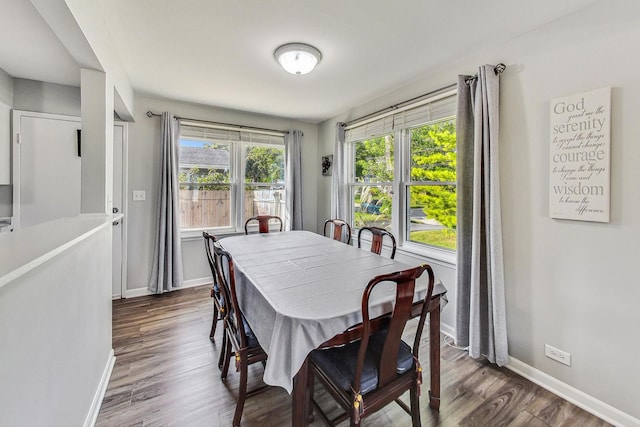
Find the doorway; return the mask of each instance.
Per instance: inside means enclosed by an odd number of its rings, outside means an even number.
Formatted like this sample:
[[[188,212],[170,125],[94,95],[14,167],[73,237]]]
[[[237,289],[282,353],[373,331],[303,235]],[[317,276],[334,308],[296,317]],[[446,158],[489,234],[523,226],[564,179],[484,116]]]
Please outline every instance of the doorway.
[[[13,210],[14,224],[17,229],[63,217],[80,215],[81,147],[79,143],[79,131],[81,127],[80,117],[24,111],[12,110],[13,122],[12,144],[13,152]],[[113,206],[126,215],[127,203],[127,122],[114,122],[113,187]],[[126,284],[126,216],[113,223],[113,257],[112,298],[121,298],[125,296]]]

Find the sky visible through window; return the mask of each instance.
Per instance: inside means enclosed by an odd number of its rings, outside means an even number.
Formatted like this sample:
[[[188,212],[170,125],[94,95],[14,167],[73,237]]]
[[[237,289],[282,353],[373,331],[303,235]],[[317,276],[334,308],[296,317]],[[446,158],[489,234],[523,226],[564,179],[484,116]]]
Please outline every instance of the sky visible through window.
[[[197,141],[182,139],[180,139],[180,145],[188,147],[197,147],[202,148],[207,143],[202,141]]]

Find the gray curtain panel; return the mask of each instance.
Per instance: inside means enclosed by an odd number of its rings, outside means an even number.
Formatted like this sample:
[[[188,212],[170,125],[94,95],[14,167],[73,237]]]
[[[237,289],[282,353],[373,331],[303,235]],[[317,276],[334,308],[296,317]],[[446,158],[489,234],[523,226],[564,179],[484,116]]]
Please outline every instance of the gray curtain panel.
[[[498,159],[499,138],[499,78],[492,65],[483,65],[476,76],[459,76],[458,83],[457,128],[457,200],[458,204],[457,235],[457,292],[456,315],[456,344],[469,347],[470,356],[476,358],[484,356],[491,362],[501,366],[508,364],[508,353],[505,304]]]
[[[161,153],[160,180],[156,220],[156,226],[155,245],[152,271],[148,289],[152,292],[158,294],[170,291],[182,285],[183,281],[183,275],[179,215],[178,158],[179,124],[172,114],[164,112],[161,119]]]
[[[301,130],[292,130],[285,135],[285,183],[286,187],[285,206],[285,216],[284,220],[285,230],[301,230],[303,226],[302,219],[302,191],[301,182],[302,178],[301,165],[301,149],[303,134]]]
[[[350,215],[349,208],[348,193],[345,182],[344,175],[344,155],[345,133],[345,124],[339,121],[336,125],[336,136],[333,156],[332,175],[331,198],[331,206],[330,217],[346,220]]]

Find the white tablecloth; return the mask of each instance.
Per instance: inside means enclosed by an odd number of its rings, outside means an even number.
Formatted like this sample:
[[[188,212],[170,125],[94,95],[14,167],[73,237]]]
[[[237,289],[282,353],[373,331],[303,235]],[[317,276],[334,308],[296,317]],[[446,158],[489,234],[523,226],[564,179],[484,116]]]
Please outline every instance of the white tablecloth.
[[[231,253],[234,261],[239,304],[258,340],[268,355],[264,376],[264,383],[284,387],[290,394],[293,387],[293,378],[302,365],[307,355],[321,344],[351,326],[361,322],[361,301],[364,288],[371,278],[381,274],[407,269],[412,266],[306,231],[292,231],[229,237],[221,239],[222,246]],[[392,289],[381,284],[372,299],[371,317],[390,311],[393,298]],[[427,280],[426,272],[418,281],[416,299],[424,296]]]

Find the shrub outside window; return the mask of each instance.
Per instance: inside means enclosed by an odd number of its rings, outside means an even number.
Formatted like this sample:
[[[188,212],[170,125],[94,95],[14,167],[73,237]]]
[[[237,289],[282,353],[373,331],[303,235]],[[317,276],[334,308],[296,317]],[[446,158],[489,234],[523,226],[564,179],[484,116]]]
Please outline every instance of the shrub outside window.
[[[406,186],[406,195],[408,216],[407,227],[407,240],[445,249],[456,250],[456,209],[457,205],[456,194],[456,137],[455,118],[445,120],[410,129],[406,131],[410,139],[410,180]]]

